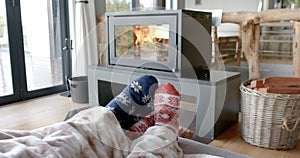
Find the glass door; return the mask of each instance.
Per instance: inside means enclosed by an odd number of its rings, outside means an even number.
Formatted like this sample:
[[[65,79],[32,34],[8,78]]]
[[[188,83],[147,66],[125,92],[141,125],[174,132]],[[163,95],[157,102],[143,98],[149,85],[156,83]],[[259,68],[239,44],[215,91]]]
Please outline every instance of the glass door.
[[[66,1],[52,0],[45,0],[41,1],[31,0],[0,0],[0,75],[1,79],[0,84],[0,105],[25,99],[28,99],[40,96],[63,91],[66,89],[65,72],[68,68],[68,64],[65,64],[69,58],[69,49],[63,50],[64,42],[62,39],[68,38],[68,25],[66,17],[67,9]]]
[[[6,24],[7,18],[6,13],[5,2],[4,0],[0,0],[0,89],[0,97],[2,96],[13,95],[12,76],[10,57],[10,53],[8,39],[7,22]]]
[[[57,21],[57,13],[55,12],[57,5],[52,3],[54,1],[47,1],[25,0],[21,0],[21,15],[23,31],[23,36],[24,52],[26,73],[27,89],[28,91],[32,91],[36,90],[55,86],[63,84],[62,67],[62,54],[60,50],[62,47],[59,38],[59,26],[56,25]],[[34,3],[34,9],[31,9]]]

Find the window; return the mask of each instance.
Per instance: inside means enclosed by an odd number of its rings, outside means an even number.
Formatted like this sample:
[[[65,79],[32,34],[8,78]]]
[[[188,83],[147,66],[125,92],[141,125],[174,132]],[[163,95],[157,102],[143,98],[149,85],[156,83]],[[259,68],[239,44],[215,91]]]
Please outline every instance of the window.
[[[177,6],[177,1],[169,0],[106,0],[106,11],[109,12],[121,12],[133,10],[147,11],[148,10],[161,10],[175,8],[173,7]]]
[[[109,12],[116,12],[129,11],[130,9],[130,0],[106,0],[106,11]]]

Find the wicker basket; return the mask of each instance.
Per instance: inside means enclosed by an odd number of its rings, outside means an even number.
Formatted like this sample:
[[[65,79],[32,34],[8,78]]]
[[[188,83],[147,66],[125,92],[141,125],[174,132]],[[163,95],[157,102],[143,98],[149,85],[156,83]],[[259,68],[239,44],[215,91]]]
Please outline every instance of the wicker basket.
[[[241,95],[241,106],[242,126],[241,131],[243,139],[247,142],[253,145],[266,148],[273,149],[288,149],[292,148],[297,144],[298,140],[297,141],[300,128],[299,126],[300,122],[300,94],[295,94],[291,95],[285,94],[277,94],[265,93],[253,90],[246,86],[250,84],[250,81],[243,82],[240,87]]]

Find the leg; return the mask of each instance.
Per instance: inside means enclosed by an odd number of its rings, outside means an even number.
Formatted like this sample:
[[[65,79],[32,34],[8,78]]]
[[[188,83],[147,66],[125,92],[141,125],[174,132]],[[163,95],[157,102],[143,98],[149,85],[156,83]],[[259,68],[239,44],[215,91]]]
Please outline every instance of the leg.
[[[179,93],[172,84],[168,83],[165,84],[160,86],[159,86],[155,93],[154,107],[155,113],[155,125],[158,126],[164,126],[170,129],[174,134],[178,135],[178,131],[179,125],[178,121],[179,115],[179,111],[180,95]]]
[[[154,93],[157,87],[157,83],[158,83],[157,79],[153,76],[149,75],[144,75],[140,77],[131,82],[121,93],[109,102],[105,107],[111,109],[120,123],[121,127],[126,130],[128,129],[137,122],[143,117],[148,115],[154,110],[153,103]]]

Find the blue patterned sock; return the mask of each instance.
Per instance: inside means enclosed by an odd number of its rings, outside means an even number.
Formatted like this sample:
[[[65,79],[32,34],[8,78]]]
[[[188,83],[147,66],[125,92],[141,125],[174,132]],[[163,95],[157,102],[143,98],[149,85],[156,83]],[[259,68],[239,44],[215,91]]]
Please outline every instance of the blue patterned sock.
[[[154,76],[150,75],[143,75],[131,82],[122,92],[109,102],[106,106],[106,108],[109,108],[114,113],[120,124],[122,128],[126,130],[128,129],[134,124],[139,121],[142,117],[146,116],[152,112],[153,110],[154,112],[154,106],[153,102],[154,98],[154,93],[156,89],[158,86],[158,82],[156,78]]]

